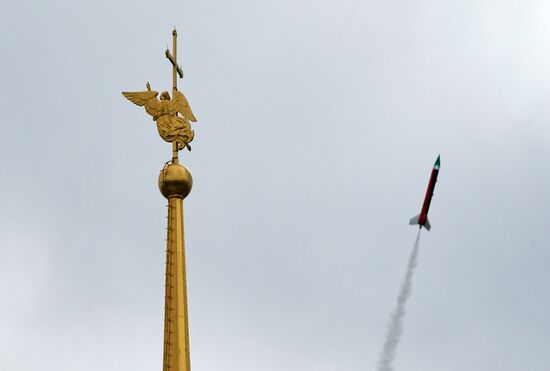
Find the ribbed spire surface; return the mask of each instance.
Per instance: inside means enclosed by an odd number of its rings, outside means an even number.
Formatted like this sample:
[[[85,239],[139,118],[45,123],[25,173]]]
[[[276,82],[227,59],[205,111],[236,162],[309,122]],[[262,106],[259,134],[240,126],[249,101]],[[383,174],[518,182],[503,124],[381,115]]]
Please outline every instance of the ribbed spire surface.
[[[183,218],[183,199],[179,197],[169,197],[168,202],[168,217],[166,263],[165,304],[164,345],[163,371],[190,371],[190,360],[189,341],[186,272]]]

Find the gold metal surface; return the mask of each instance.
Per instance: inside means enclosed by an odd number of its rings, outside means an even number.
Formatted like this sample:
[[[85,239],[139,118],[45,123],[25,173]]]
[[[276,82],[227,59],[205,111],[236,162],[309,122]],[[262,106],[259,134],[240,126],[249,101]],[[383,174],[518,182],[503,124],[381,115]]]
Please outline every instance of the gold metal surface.
[[[186,167],[178,163],[165,164],[165,167],[161,170],[158,181],[159,188],[164,197],[168,198],[175,197],[179,197],[183,199],[190,193],[193,182],[191,174]]]
[[[158,99],[158,91],[151,90],[149,82],[146,83],[147,90],[138,92],[121,92],[125,97],[133,103],[139,106],[144,106],[147,113],[152,116],[157,125],[158,132],[162,139],[172,143],[172,162],[178,162],[178,151],[186,148],[191,151],[191,146],[188,144],[194,139],[194,132],[191,128],[190,122],[195,122],[197,121],[184,94],[178,91],[177,86],[177,75],[183,78],[183,72],[181,68],[177,63],[177,33],[175,28],[172,33],[173,37],[173,56],[167,48],[165,55],[172,65],[172,98],[167,91],[163,91]]]
[[[186,270],[184,240],[183,213],[183,199],[179,197],[169,197],[168,202],[168,221],[166,263],[165,305],[163,371],[190,371],[190,357],[186,277]]]
[[[190,148],[189,143],[194,139],[194,132],[191,128],[189,121],[195,122],[196,120],[184,95],[180,92],[175,90],[171,99],[167,90],[161,93],[160,100],[157,98],[158,92],[149,90],[138,92],[123,92],[122,94],[130,101],[139,106],[144,106],[147,113],[153,117],[153,119],[157,124],[157,128],[160,135],[165,141],[175,143],[178,151],[186,147]],[[179,112],[182,116],[178,117]]]
[[[173,54],[168,50],[164,53],[172,65],[172,98],[167,91],[163,91],[158,99],[158,92],[151,90],[150,83],[146,84],[147,91],[121,93],[129,100],[139,106],[144,106],[147,113],[152,116],[157,125],[160,136],[166,141],[172,143],[172,160],[166,164],[159,174],[158,185],[162,195],[168,199],[168,219],[166,249],[166,258],[164,336],[163,371],[190,371],[190,362],[186,270],[183,217],[183,199],[190,193],[193,182],[192,177],[188,169],[179,163],[178,151],[184,148],[191,150],[189,143],[194,139],[194,132],[191,128],[190,122],[197,122],[193,114],[185,96],[177,90],[177,75],[183,78],[183,72],[177,63],[177,33],[175,28],[172,33],[173,37]]]

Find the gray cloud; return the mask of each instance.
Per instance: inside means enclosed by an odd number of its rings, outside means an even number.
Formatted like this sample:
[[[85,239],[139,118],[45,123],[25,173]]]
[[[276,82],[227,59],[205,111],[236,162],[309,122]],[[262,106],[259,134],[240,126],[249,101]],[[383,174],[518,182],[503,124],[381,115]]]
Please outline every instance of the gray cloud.
[[[156,187],[157,172],[169,157],[169,146],[159,139],[154,124],[142,111],[125,101],[119,91],[143,88],[146,81],[159,88],[169,87],[171,75],[163,53],[175,23],[180,35],[179,53],[186,76],[180,83],[198,118],[193,152],[182,156],[194,175],[195,187],[185,204],[186,240],[188,250],[192,364],[195,370],[373,370],[415,230],[406,223],[419,210],[431,165],[439,152],[442,156],[442,168],[431,210],[432,231],[424,236],[422,263],[415,275],[415,292],[408,307],[407,326],[394,369],[547,370],[548,312],[550,302],[547,295],[549,182],[549,48],[548,5],[540,1],[464,2],[254,1],[120,2],[6,2],[0,14],[3,76],[0,91],[4,125],[0,125],[0,283],[3,295],[0,305],[0,369],[86,370],[131,368],[139,371],[161,366],[165,203]]]

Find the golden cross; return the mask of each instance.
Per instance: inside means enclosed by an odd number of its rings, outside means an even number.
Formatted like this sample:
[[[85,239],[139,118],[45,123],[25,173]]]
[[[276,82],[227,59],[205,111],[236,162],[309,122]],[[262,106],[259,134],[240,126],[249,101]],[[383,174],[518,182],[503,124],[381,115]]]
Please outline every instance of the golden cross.
[[[167,58],[171,63],[173,67],[173,92],[177,90],[177,75],[175,74],[178,74],[180,78],[183,78],[183,72],[179,65],[177,63],[177,32],[175,28],[172,32],[173,38],[173,56],[170,52],[168,48],[166,49],[165,54]]]
[[[172,70],[172,83],[173,81],[172,99],[173,99],[175,91],[177,91],[177,74],[181,78],[183,78],[183,71],[177,63],[177,32],[175,28],[172,32],[173,38],[173,56],[170,52],[168,48],[166,49],[165,54],[167,58],[171,63],[173,67]],[[178,147],[176,142],[174,140],[172,151],[172,162],[178,163]]]

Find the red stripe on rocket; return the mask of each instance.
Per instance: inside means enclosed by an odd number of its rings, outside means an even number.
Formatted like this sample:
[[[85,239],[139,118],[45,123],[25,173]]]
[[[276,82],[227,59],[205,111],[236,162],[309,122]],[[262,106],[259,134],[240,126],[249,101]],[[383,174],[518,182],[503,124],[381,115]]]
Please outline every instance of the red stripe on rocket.
[[[431,229],[431,226],[427,216],[433,195],[434,190],[438,175],[440,166],[440,157],[439,155],[433,167],[428,186],[425,197],[420,214],[410,219],[409,225],[419,225],[421,229],[423,225],[428,231]]]

